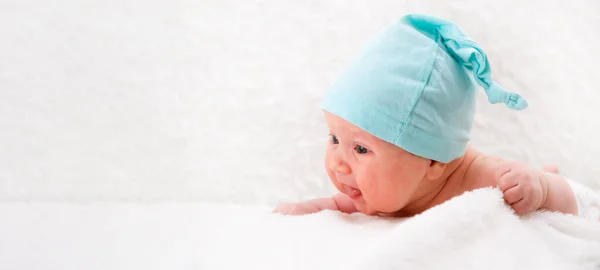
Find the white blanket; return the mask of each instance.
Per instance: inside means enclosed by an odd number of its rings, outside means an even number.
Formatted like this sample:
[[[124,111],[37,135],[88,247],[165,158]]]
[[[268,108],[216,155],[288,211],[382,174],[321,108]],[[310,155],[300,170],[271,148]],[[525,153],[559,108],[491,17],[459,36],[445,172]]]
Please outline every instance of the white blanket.
[[[295,217],[270,214],[270,208],[206,204],[162,204],[156,205],[99,203],[90,205],[39,203],[0,203],[0,269],[200,269],[204,270],[223,269],[503,269],[600,269],[600,223],[570,216],[548,213],[538,213],[519,220],[504,204],[498,190],[481,189],[456,198],[411,219],[399,220],[366,217],[360,214],[348,215],[328,211],[312,215]]]

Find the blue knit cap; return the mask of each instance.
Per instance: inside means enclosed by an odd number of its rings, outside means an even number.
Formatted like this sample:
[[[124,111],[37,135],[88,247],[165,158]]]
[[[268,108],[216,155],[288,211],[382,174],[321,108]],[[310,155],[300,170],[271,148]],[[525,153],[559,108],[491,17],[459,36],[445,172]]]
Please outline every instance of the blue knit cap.
[[[527,107],[527,101],[517,94],[509,92],[496,83],[492,81],[489,63],[483,50],[457,26],[451,22],[439,18],[422,15],[408,15],[387,27],[370,39],[353,63],[341,75],[328,91],[322,104],[323,109],[344,119],[380,138],[416,155],[441,162],[449,162],[463,155],[469,141],[475,110],[476,91],[479,86],[483,87],[490,103],[503,103],[511,109],[520,110]]]

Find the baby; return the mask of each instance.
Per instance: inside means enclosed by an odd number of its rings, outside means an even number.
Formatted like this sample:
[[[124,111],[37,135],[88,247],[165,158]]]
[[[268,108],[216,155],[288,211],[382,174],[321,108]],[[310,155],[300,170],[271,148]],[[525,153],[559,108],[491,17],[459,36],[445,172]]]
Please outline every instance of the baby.
[[[485,155],[468,145],[475,109],[475,97],[478,86],[483,87],[490,103],[503,103],[512,110],[524,110],[528,105],[524,98],[503,88],[492,80],[487,56],[477,44],[466,36],[462,30],[451,22],[435,17],[420,15],[408,15],[377,34],[367,43],[358,57],[332,86],[326,95],[322,105],[330,134],[325,161],[327,174],[340,193],[330,198],[322,198],[294,204],[285,203],[278,206],[273,212],[297,215],[313,213],[327,209],[349,213],[361,212],[368,215],[408,217],[421,213],[467,191],[485,187],[496,187],[502,191],[506,202],[518,214],[523,215],[539,209],[589,217],[597,220],[600,216],[600,202],[590,190],[560,176],[556,168],[550,167],[541,172],[522,163]]]

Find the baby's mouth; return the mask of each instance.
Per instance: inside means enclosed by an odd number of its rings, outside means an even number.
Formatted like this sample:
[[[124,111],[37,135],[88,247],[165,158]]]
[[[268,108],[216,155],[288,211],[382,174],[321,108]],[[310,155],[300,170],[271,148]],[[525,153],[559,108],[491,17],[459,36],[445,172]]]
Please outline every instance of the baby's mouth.
[[[362,194],[360,190],[349,186],[347,185],[343,185],[344,193],[348,195],[351,199],[357,200],[361,198],[362,196]]]

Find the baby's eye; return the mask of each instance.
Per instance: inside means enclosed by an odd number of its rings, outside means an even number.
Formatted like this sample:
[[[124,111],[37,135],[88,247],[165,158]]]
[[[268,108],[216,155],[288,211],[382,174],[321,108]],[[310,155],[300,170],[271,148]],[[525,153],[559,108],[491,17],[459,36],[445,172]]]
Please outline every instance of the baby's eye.
[[[339,142],[336,136],[335,135],[331,135],[331,140],[333,144],[339,144]]]
[[[355,146],[355,151],[360,154],[365,154],[369,152],[369,150],[362,146],[358,145]]]

